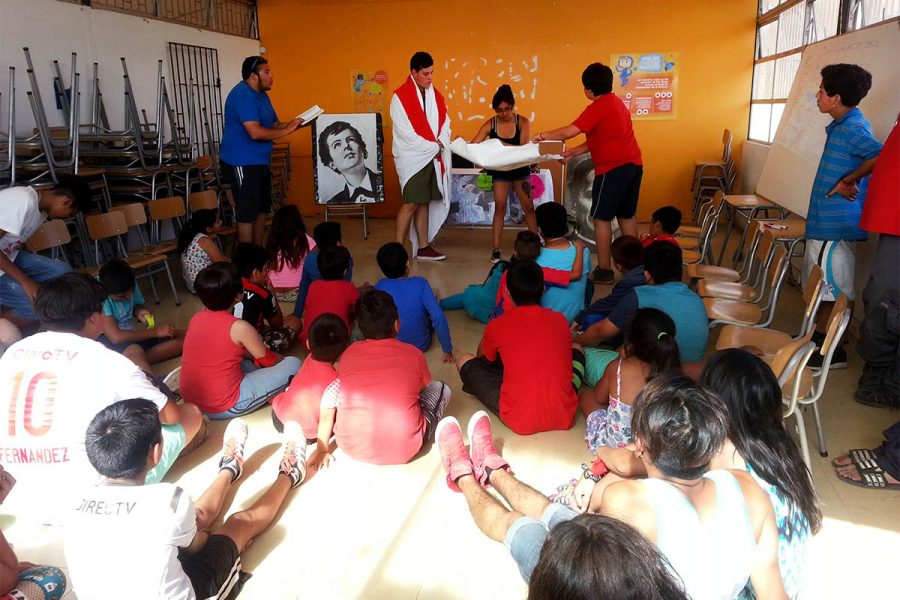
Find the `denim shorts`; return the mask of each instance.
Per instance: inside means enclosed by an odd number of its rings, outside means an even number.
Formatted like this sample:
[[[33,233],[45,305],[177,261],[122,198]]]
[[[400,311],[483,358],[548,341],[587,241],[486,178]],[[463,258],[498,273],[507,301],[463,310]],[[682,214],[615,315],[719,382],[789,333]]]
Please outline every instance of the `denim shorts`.
[[[558,524],[575,518],[577,514],[565,505],[552,502],[544,511],[540,521],[524,516],[516,520],[507,532],[504,542],[518,566],[523,579],[528,583],[532,573],[538,563],[541,551],[551,529]]]

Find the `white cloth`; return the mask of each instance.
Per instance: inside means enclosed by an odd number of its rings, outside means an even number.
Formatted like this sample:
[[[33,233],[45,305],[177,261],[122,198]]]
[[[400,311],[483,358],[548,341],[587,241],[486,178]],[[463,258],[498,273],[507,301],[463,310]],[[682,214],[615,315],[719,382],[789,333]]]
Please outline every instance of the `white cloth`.
[[[45,520],[56,518],[76,485],[98,480],[98,476],[89,463],[84,449],[86,428],[97,412],[116,401],[133,398],[149,399],[162,409],[168,400],[130,360],[95,341],[71,333],[43,332],[26,338],[12,345],[0,358],[0,412],[10,423],[0,428],[0,461],[16,476],[18,493],[11,495],[7,502],[14,511],[18,502],[21,514]]]
[[[392,151],[402,190],[411,177],[431,163],[436,170],[438,186],[443,200],[431,202],[429,206],[429,221],[428,242],[434,239],[449,214],[450,200],[450,171],[452,156],[450,149],[451,136],[450,127],[450,117],[448,112],[442,128],[438,129],[438,110],[434,89],[432,85],[425,91],[425,104],[423,105],[421,92],[416,95],[421,105],[425,106],[426,114],[433,133],[443,147],[442,156],[445,171],[441,174],[441,166],[436,156],[440,148],[437,142],[426,140],[416,133],[396,92],[392,97],[390,108],[392,123]],[[410,237],[414,253],[419,247],[414,225],[410,230]]]
[[[16,258],[20,249],[24,247],[27,240],[40,226],[47,216],[39,210],[39,194],[33,187],[13,187],[0,191],[0,230],[6,233],[0,239],[0,249],[12,262]],[[0,269],[0,276],[4,276],[4,271]]]
[[[94,600],[115,600],[123,598],[138,600],[196,600],[195,592],[177,557],[179,547],[189,546],[197,531],[194,507],[186,492],[169,482],[149,485],[103,485],[80,489],[67,511],[64,535],[64,552],[74,590],[78,597]]]
[[[538,143],[528,143],[517,146],[504,145],[499,139],[488,139],[480,143],[468,143],[462,138],[457,138],[449,145],[452,152],[485,169],[501,171],[507,171],[526,166],[546,160],[561,159],[562,155],[541,155]]]

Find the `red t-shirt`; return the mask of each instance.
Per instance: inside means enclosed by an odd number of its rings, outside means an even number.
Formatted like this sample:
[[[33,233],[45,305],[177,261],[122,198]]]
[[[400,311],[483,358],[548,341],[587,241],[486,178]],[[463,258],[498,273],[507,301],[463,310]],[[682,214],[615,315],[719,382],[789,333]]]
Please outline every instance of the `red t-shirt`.
[[[505,270],[502,274],[495,301],[496,313],[498,315],[502,314],[506,311],[516,307],[507,286],[507,273]],[[568,287],[571,280],[571,271],[566,271],[545,267],[541,267],[543,273],[545,288],[549,285],[561,287]]]
[[[900,134],[896,122],[887,139],[876,161],[875,166],[870,178],[860,221],[860,228],[873,233],[882,233],[896,236],[900,235]]]
[[[483,355],[491,361],[501,358],[504,370],[500,394],[499,409],[501,420],[514,432],[524,435],[545,431],[569,429],[574,422],[578,400],[572,384],[573,371],[571,333],[565,317],[556,311],[531,304],[510,310],[489,323],[485,329],[481,347]]]
[[[355,304],[359,297],[359,292],[355,285],[349,281],[341,280],[334,281],[316,280],[310,285],[304,312],[304,333],[318,316],[325,313],[332,313],[338,316],[346,323],[349,332],[351,324],[351,317]]]
[[[424,354],[414,346],[392,338],[380,340],[366,340],[354,343],[342,354],[337,370],[341,383],[341,402],[336,415],[335,432],[338,446],[352,458],[374,464],[402,464],[408,462],[421,448],[425,426],[425,420],[418,401],[420,391],[432,380]]]
[[[212,311],[205,309],[193,316],[190,321],[184,341],[180,381],[180,392],[185,400],[198,406],[204,413],[217,413],[226,411],[234,406],[239,396],[240,386],[243,376],[240,364],[244,356],[244,347],[231,341],[230,332],[231,327],[238,319],[226,311]]]
[[[642,165],[641,151],[635,138],[630,113],[621,100],[613,92],[600,96],[590,104],[572,124],[584,133],[595,168],[595,174],[599,175],[626,164]]]
[[[300,424],[307,438],[314,439],[317,435],[319,420],[321,399],[325,388],[337,378],[337,372],[331,363],[323,362],[314,359],[310,356],[305,360],[286,391],[278,395],[271,401],[275,414],[282,423],[289,421],[295,421]]]

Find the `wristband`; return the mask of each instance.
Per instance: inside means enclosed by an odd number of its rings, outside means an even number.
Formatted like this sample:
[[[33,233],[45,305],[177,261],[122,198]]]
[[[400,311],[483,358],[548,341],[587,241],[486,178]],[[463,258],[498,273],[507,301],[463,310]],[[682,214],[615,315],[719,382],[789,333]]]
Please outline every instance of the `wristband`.
[[[583,474],[585,478],[597,482],[607,473],[610,471],[602,459],[597,458],[590,466],[586,464],[582,464]]]
[[[259,368],[265,368],[270,367],[276,364],[280,361],[281,357],[267,348],[265,355],[253,361],[254,365]]]

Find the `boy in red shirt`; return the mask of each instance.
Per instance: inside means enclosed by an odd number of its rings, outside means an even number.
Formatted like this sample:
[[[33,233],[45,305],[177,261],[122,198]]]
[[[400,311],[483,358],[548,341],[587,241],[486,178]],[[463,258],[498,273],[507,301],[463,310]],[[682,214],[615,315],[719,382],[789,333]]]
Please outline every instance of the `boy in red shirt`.
[[[432,381],[424,355],[418,348],[395,339],[400,326],[397,308],[390,294],[379,290],[371,290],[362,295],[356,306],[358,325],[366,340],[353,343],[343,354],[337,367],[338,377],[325,392],[322,399],[317,451],[310,463],[311,468],[328,465],[332,459],[328,448],[333,428],[338,447],[353,459],[374,464],[403,464],[412,459],[426,442],[433,441],[435,428],[443,415],[451,395],[449,386],[440,381]]]
[[[641,235],[641,243],[644,248],[657,241],[666,241],[680,246],[678,239],[674,236],[681,224],[681,211],[675,207],[671,206],[663,206],[653,212],[651,219],[650,232]]]
[[[341,318],[349,331],[352,327],[354,320],[355,305],[359,297],[359,291],[350,281],[344,280],[351,263],[351,258],[348,248],[341,246],[329,246],[320,249],[317,259],[317,265],[321,274],[322,278],[315,281],[310,285],[305,307],[304,318],[304,324],[311,324],[320,314],[331,313]]]
[[[477,357],[467,353],[458,360],[458,367],[464,390],[474,395],[516,433],[524,435],[545,431],[567,429],[573,424],[578,406],[576,387],[573,381],[573,365],[580,375],[584,372],[584,355],[579,346],[572,344],[568,323],[562,314],[540,306],[544,285],[542,269],[532,261],[516,261],[507,271],[509,289],[516,306],[488,324]]]
[[[536,135],[534,141],[553,140],[567,140],[583,133],[586,137],[586,142],[564,151],[562,156],[569,158],[590,152],[595,169],[591,212],[594,222],[598,264],[593,275],[595,283],[611,283],[614,279],[611,263],[610,246],[612,239],[611,220],[616,217],[622,234],[637,237],[638,233],[635,217],[643,171],[641,152],[634,135],[629,109],[612,91],[613,74],[608,66],[594,62],[583,71],[582,80],[585,96],[592,102],[571,125]]]
[[[308,328],[306,345],[310,353],[286,391],[276,396],[272,401],[273,411],[272,418],[276,431],[283,432],[283,423],[289,421],[297,421],[308,435],[315,435],[318,430],[321,403],[323,392],[338,377],[334,364],[349,344],[349,333],[345,323],[337,315],[326,313],[316,318]],[[308,443],[315,443],[316,439],[314,436]]]
[[[253,243],[239,243],[235,251],[233,262],[242,280],[243,292],[241,300],[234,308],[233,315],[253,325],[268,348],[277,353],[284,353],[288,348],[295,334],[293,329],[284,325],[283,314],[274,293],[269,289],[269,255],[263,247]]]

